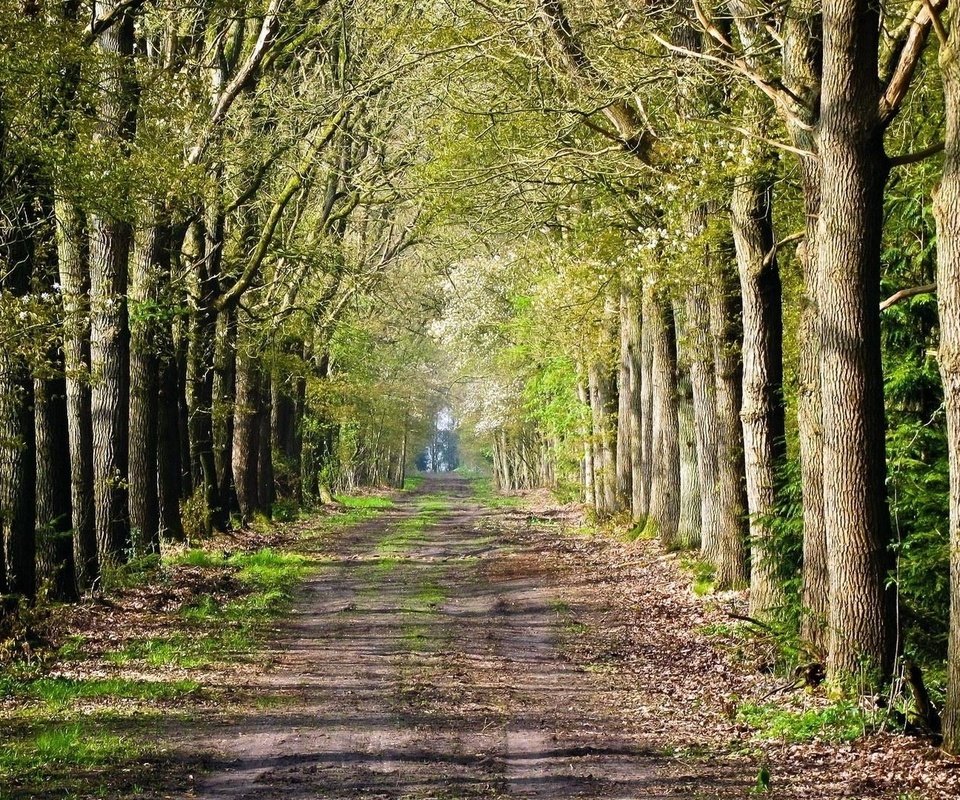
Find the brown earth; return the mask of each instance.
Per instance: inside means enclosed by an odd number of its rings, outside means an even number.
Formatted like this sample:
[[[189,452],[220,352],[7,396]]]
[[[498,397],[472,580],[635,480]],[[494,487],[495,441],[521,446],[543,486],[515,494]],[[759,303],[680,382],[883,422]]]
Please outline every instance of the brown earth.
[[[283,701],[236,720],[208,743],[219,753],[195,793],[206,800],[252,800],[256,798],[628,798],[741,796],[747,786],[728,765],[700,765],[692,771],[666,753],[663,742],[628,723],[625,712],[633,686],[616,687],[568,659],[562,641],[578,629],[566,600],[574,576],[557,553],[544,548],[543,535],[526,535],[512,523],[528,513],[486,510],[470,499],[470,482],[452,477],[435,477],[399,499],[397,508],[324,544],[331,561],[303,587],[286,635],[277,644],[275,666],[260,681],[263,694]],[[417,513],[418,502],[440,495],[450,506],[395,558],[378,556],[378,543]]]
[[[760,743],[734,713],[738,701],[771,695],[778,703],[817,703],[796,692],[777,691],[784,680],[745,669],[744,654],[710,631],[743,602],[736,594],[705,601],[693,595],[673,556],[665,556],[653,542],[628,543],[570,534],[563,512],[550,506],[489,509],[473,500],[468,480],[434,476],[374,520],[308,545],[328,561],[303,587],[288,625],[267,657],[270,667],[246,687],[259,701],[227,722],[213,717],[197,731],[183,732],[182,747],[211,753],[195,786],[179,795],[215,800],[374,798],[408,800],[486,798],[743,798],[753,793],[761,764],[770,771],[770,797],[936,799],[959,796],[956,763],[939,756],[928,742],[882,734],[844,745]],[[437,505],[446,505],[425,528],[402,540],[422,504]]]

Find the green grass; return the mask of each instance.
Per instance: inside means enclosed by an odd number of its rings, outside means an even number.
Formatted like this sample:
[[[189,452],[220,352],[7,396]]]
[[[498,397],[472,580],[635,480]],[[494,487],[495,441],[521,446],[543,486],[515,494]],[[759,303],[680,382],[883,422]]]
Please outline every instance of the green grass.
[[[523,497],[502,494],[495,490],[491,479],[487,477],[470,478],[474,499],[486,507],[493,509],[508,509],[521,507],[523,501]]]
[[[421,486],[426,478],[420,475],[415,475],[413,476],[409,476],[404,479],[403,491],[411,491],[415,490]]]
[[[33,679],[21,680],[0,676],[0,697],[37,701],[50,710],[62,709],[82,700],[123,700],[166,701],[180,699],[198,690],[199,684],[192,680],[164,681],[149,681],[118,678],[72,678],[57,676],[47,676]]]
[[[45,725],[0,747],[0,776],[16,776],[21,778],[31,773],[45,771],[54,766],[85,767],[94,767],[142,756],[145,752],[144,743],[149,740],[142,737],[125,737],[98,730],[89,722],[83,723]]]
[[[416,592],[409,596],[404,602],[402,607],[403,611],[422,612],[431,612],[437,610],[447,600],[447,592],[436,583],[428,582],[421,585]]]
[[[388,498],[371,495],[360,495],[356,496],[346,495],[338,495],[334,498],[345,507],[352,510],[372,510],[377,511],[390,509],[395,507],[395,502]]]
[[[449,499],[440,495],[426,495],[417,499],[417,506],[420,513],[433,516],[448,511],[450,507]]]
[[[713,565],[693,557],[681,557],[680,566],[690,577],[692,591],[698,596],[704,596],[713,593],[715,585],[715,569]]]
[[[236,629],[214,632],[179,632],[169,635],[133,640],[119,649],[105,653],[104,658],[115,665],[124,666],[139,662],[154,668],[173,667],[188,669],[198,669],[241,660],[251,652],[256,644],[252,625],[244,625]]]
[[[854,701],[842,700],[825,707],[799,710],[786,709],[773,704],[744,704],[737,710],[737,720],[753,728],[755,738],[763,740],[776,740],[790,742],[804,742],[814,740],[833,742],[843,742],[855,740],[882,724],[881,714],[864,711]]]

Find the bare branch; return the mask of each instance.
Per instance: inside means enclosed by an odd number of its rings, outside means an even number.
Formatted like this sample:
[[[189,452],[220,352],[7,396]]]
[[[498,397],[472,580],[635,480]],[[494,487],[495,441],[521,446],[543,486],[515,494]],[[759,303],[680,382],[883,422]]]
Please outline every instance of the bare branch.
[[[899,51],[880,101],[879,116],[882,123],[889,123],[899,111],[910,87],[912,79],[925,48],[934,17],[947,5],[947,0],[922,0],[913,6],[907,18],[909,22],[903,44]]]
[[[258,38],[252,50],[244,63],[218,97],[207,128],[189,153],[187,163],[193,166],[199,162],[210,143],[214,132],[223,122],[233,104],[242,91],[251,85],[263,60],[276,42],[280,29],[279,13],[283,0],[271,0],[265,13]]]
[[[895,293],[885,300],[880,303],[880,310],[881,312],[902,301],[917,295],[935,293],[937,289],[936,283],[932,283],[921,286],[903,289]]]
[[[943,151],[945,147],[945,141],[939,141],[927,147],[915,152],[891,157],[888,160],[891,167],[907,165],[919,162],[924,160]]]

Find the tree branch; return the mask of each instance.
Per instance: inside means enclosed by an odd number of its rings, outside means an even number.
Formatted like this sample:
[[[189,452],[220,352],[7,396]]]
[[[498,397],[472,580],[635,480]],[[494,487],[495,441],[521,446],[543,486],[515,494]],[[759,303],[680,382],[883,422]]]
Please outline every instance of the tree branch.
[[[280,29],[279,13],[283,0],[271,0],[265,13],[257,40],[251,52],[244,63],[218,97],[207,128],[189,153],[187,163],[193,166],[199,162],[210,143],[214,132],[223,122],[233,104],[242,91],[251,85],[262,62],[277,40]]]
[[[576,36],[559,0],[541,0],[539,4],[541,17],[553,39],[559,48],[568,73],[579,82],[608,95],[613,93],[613,88],[607,80],[597,72]],[[618,138],[623,148],[636,156],[643,164],[652,165],[652,135],[643,123],[637,110],[623,100],[613,100],[603,107],[602,111],[619,134]]]
[[[934,18],[947,4],[947,0],[922,0],[915,4],[908,17],[913,19],[909,23],[905,37],[880,100],[879,116],[881,123],[888,124],[899,111],[911,84],[912,79],[925,47]]]
[[[144,4],[145,0],[121,0],[109,10],[105,16],[93,19],[81,41],[84,47],[89,47],[98,39],[100,35],[122,19],[125,14],[135,11]]]
[[[885,300],[880,303],[880,310],[881,312],[902,301],[918,295],[925,294],[935,293],[937,289],[936,283],[932,283],[921,286],[903,289],[895,293]]]
[[[919,162],[924,160],[943,151],[945,147],[945,141],[939,141],[927,147],[915,152],[891,157],[887,160],[891,167],[907,165]]]

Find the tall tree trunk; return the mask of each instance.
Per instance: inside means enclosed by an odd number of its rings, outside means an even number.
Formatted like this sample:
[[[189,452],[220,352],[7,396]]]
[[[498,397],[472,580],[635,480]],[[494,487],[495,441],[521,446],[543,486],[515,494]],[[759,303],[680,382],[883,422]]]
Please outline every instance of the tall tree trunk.
[[[227,509],[235,508],[234,478],[232,468],[236,382],[236,360],[237,328],[236,309],[230,307],[219,315],[216,351],[214,356],[215,364],[213,372],[213,434],[215,445],[215,462],[219,485],[218,494]]]
[[[783,397],[782,337],[783,331],[781,283],[774,244],[772,213],[772,183],[749,174],[736,179],[731,203],[731,220],[736,251],[742,303],[743,346],[743,397],[740,415],[743,428],[745,472],[752,547],[750,585],[751,615],[759,619],[769,617],[785,600],[776,553],[768,545],[772,536],[771,526],[777,511],[777,488],[785,457],[785,419]]]
[[[619,304],[620,358],[618,377],[618,406],[616,426],[616,487],[618,506],[630,508],[632,504],[632,451],[631,442],[634,437],[632,426],[631,408],[633,404],[633,364],[635,357],[635,341],[637,337],[637,323],[627,287],[621,285]]]
[[[716,510],[718,522],[718,550],[716,584],[720,587],[741,587],[747,584],[749,577],[747,569],[748,543],[747,501],[744,472],[743,432],[740,419],[742,378],[740,329],[736,321],[740,318],[739,295],[732,251],[722,245],[710,255],[716,264],[711,268],[717,284],[710,296],[710,324],[715,372],[717,413],[719,424]]]
[[[93,449],[91,408],[88,279],[83,215],[73,203],[63,198],[55,200],[56,231],[59,280],[61,287],[64,318],[63,343],[70,464],[70,496],[72,515],[73,547],[77,586],[80,591],[88,589],[99,574],[93,507]]]
[[[884,189],[887,173],[879,114],[880,93],[877,78],[879,10],[867,0],[838,0],[824,7],[823,71],[819,136],[822,197],[819,232],[819,294],[824,447],[823,479],[830,595],[828,674],[837,677],[875,671],[867,680],[886,677],[893,662],[893,590],[888,587],[890,523],[886,494],[885,428],[879,314],[880,257]]]
[[[797,422],[800,458],[803,517],[803,554],[802,597],[804,613],[801,623],[801,635],[815,650],[827,654],[827,619],[829,612],[829,588],[823,478],[823,429],[820,375],[820,349],[821,343],[819,285],[820,264],[818,238],[821,201],[821,164],[817,154],[819,144],[816,132],[821,103],[822,35],[821,3],[816,0],[797,0],[784,20],[782,53],[784,83],[799,102],[796,111],[804,116],[799,120],[789,117],[785,120],[792,144],[800,150],[799,169],[805,219],[803,244],[797,250],[803,273],[803,297],[798,334],[800,349],[798,376]]]
[[[66,391],[66,382],[55,357],[52,361],[57,372],[49,377],[35,379],[36,500],[37,552],[37,577],[38,587],[46,585],[51,598],[57,600],[75,600],[78,596],[76,583],[72,535],[72,514],[69,492],[63,490],[70,483],[70,467]]]
[[[653,385],[652,408],[653,424],[651,462],[652,468],[649,518],[646,526],[658,535],[662,543],[668,548],[676,546],[680,512],[680,462],[678,417],[676,340],[673,316],[668,304],[656,298],[651,298],[649,313],[644,315],[645,326],[650,327],[653,349],[652,381]]]
[[[588,415],[591,421],[585,423],[582,439],[583,443],[582,472],[583,477],[582,484],[584,488],[584,501],[596,510],[596,492],[595,488],[596,478],[594,471],[593,441],[592,432],[592,411],[587,387],[580,381],[577,386],[578,398],[582,406],[586,409],[584,413]]]
[[[89,221],[90,254],[92,414],[93,426],[94,514],[100,567],[125,561],[130,541],[130,526],[127,491],[129,399],[129,336],[127,310],[127,282],[132,229],[112,208],[91,213]],[[98,105],[99,135],[113,158],[125,158],[126,143],[132,138],[136,115],[137,96],[133,67],[134,21],[132,12],[121,10],[118,21],[101,32],[96,43],[105,57],[100,69],[100,95]],[[120,4],[114,0],[97,0],[94,5],[97,19],[116,12]]]
[[[593,438],[596,444],[593,450],[595,489],[597,493],[597,511],[602,516],[609,516],[617,511],[615,433],[612,429],[612,405],[614,401],[612,387],[613,381],[600,364],[594,361],[588,367],[589,390],[593,424]]]
[[[632,285],[628,292],[627,298],[628,332],[629,384],[630,402],[627,410],[630,433],[629,439],[630,457],[630,486],[629,504],[632,519],[636,522],[642,520],[646,514],[643,481],[643,427],[644,423],[642,394],[643,390],[643,368],[641,303],[638,288]],[[554,460],[551,456],[550,462],[551,470],[554,465]]]
[[[651,307],[654,301],[651,287],[645,286],[641,291],[641,340],[640,363],[641,376],[640,381],[640,407],[641,421],[639,429],[641,454],[638,507],[634,511],[634,519],[645,524],[650,514],[650,501],[654,467],[655,450],[654,445],[654,410],[653,406],[654,390],[654,348],[653,331],[655,327],[651,321],[651,315],[656,311]]]
[[[943,718],[944,750],[954,755],[960,754],[960,59],[959,23],[955,12],[951,20],[948,44],[941,47],[940,60],[946,106],[946,129],[943,173],[934,198],[934,212],[937,223],[937,289],[940,326],[939,365],[944,387],[950,476],[949,514],[950,534],[950,617],[948,659],[948,686]]]
[[[272,440],[272,382],[271,375],[264,371],[261,378],[261,401],[258,413],[259,432],[258,441],[259,446],[257,475],[258,481],[258,509],[269,518],[275,498],[275,485]]]
[[[182,460],[179,406],[184,393],[172,339],[168,330],[160,362],[160,382],[158,392],[158,422],[157,426],[158,440],[157,452],[158,460],[158,499],[162,535],[174,541],[184,540],[184,533],[180,509],[180,502],[182,495]]]
[[[160,522],[158,451],[159,379],[161,335],[159,329],[165,324],[160,311],[160,289],[170,269],[170,227],[161,208],[155,204],[144,217],[135,238],[130,297],[130,435],[129,490],[130,521],[134,553],[138,555],[160,551]]]
[[[701,513],[702,498],[699,476],[698,455],[693,392],[691,381],[691,368],[690,327],[681,301],[673,301],[673,311],[677,332],[677,400],[678,434],[680,461],[680,513],[676,545],[681,550],[700,547],[702,518]]]
[[[240,348],[237,354],[235,415],[233,449],[233,470],[240,513],[244,523],[249,523],[258,507],[259,499],[259,487],[258,480],[260,423],[259,418],[260,406],[262,398],[259,366],[255,358]]]
[[[7,340],[0,347],[0,594],[8,593],[28,597],[34,597],[36,587],[35,558],[36,547],[35,498],[36,474],[33,381],[30,366],[12,331],[4,331]],[[6,309],[17,309],[29,295],[35,267],[35,194],[30,167],[19,163],[20,170],[0,160],[0,199],[4,212],[0,217],[0,301]],[[6,133],[0,112],[0,154],[7,156]]]
[[[698,473],[701,495],[701,555],[704,560],[716,567],[719,557],[720,533],[716,499],[719,467],[718,462],[720,427],[716,399],[716,381],[713,360],[713,350],[709,327],[710,316],[706,284],[698,280],[687,289],[685,300],[685,316],[690,322],[685,338],[690,366],[690,378],[694,415]]]

